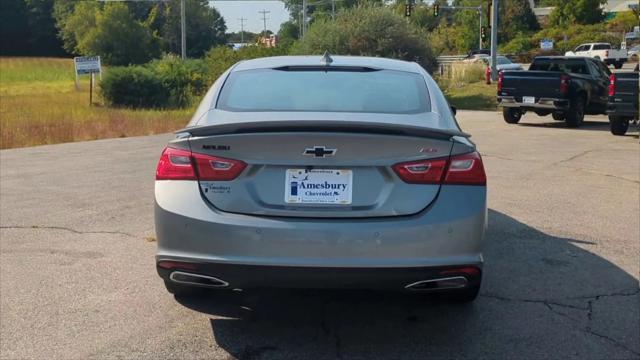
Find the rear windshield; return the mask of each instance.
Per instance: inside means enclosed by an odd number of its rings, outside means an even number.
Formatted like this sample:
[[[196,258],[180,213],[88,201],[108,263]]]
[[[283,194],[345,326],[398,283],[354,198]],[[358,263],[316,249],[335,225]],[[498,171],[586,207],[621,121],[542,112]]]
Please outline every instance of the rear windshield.
[[[303,68],[293,69],[260,69],[231,72],[222,89],[217,104],[217,108],[229,111],[243,112],[252,111],[296,111],[382,113],[410,114],[430,111],[429,96],[425,81],[421,74],[391,70],[351,69]]]
[[[548,71],[563,72],[578,74],[589,74],[588,68],[584,59],[535,59],[531,65],[529,69],[530,70]]]

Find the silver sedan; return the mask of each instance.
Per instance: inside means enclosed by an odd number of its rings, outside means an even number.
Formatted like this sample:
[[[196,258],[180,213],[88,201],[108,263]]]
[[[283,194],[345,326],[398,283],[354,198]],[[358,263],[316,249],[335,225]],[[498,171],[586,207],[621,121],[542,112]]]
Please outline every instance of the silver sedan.
[[[381,58],[334,56],[275,57],[243,61],[231,67],[211,87],[190,122],[162,152],[157,168],[155,187],[155,221],[158,244],[156,267],[168,290],[177,296],[193,295],[206,288],[224,290],[264,287],[377,289],[440,293],[454,301],[472,301],[477,296],[482,278],[483,240],[486,224],[486,179],[481,157],[469,137],[458,126],[452,109],[430,75],[416,63]]]

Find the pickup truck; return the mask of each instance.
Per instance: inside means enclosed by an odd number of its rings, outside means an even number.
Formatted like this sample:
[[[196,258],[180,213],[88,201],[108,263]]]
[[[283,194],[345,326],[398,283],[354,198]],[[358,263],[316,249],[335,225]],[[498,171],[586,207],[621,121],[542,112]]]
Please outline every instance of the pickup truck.
[[[588,43],[580,45],[573,51],[566,52],[564,56],[584,56],[593,58],[602,61],[608,65],[612,65],[619,70],[628,59],[627,49],[613,49],[610,43]]]
[[[543,56],[535,58],[527,71],[500,71],[497,86],[497,97],[498,105],[503,107],[503,117],[506,122],[512,124],[518,123],[523,115],[528,111],[532,111],[541,117],[551,114],[554,120],[565,121],[568,127],[577,127],[583,124],[584,114],[606,114],[607,109],[609,78],[611,72],[605,64],[592,58],[584,57]]]
[[[610,81],[608,89],[608,93],[609,97],[607,111],[610,124],[611,133],[615,135],[624,135],[627,131],[631,120],[637,121],[639,118],[639,74],[637,65],[635,72],[618,72],[610,75]]]

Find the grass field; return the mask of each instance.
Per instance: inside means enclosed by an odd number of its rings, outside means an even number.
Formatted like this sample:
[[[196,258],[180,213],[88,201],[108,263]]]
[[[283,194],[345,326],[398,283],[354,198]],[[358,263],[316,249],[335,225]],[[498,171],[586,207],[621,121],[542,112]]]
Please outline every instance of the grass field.
[[[136,110],[106,107],[102,103],[99,95],[94,94],[94,105],[89,107],[89,83],[87,75],[81,80],[80,89],[76,89],[73,63],[72,59],[46,58],[18,58],[0,57],[0,148],[10,148],[105,138],[155,134],[177,130],[187,123],[193,109],[169,110]]]
[[[475,83],[466,84],[459,86],[452,86],[443,88],[444,94],[451,105],[457,107],[458,109],[473,110],[485,110],[492,111],[497,109],[496,92],[496,85],[487,85],[483,82],[473,82]]]

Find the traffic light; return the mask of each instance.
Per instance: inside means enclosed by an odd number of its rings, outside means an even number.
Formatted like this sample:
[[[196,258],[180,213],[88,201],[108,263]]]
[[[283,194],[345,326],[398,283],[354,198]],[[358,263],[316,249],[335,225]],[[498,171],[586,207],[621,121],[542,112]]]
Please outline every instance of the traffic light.
[[[410,18],[412,9],[412,4],[408,1],[405,5],[405,16]]]
[[[482,26],[481,29],[481,38],[484,42],[487,38],[487,28],[486,26]]]
[[[434,17],[438,17],[439,13],[439,9],[440,5],[438,4],[434,4],[433,9],[433,13]]]

